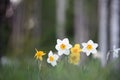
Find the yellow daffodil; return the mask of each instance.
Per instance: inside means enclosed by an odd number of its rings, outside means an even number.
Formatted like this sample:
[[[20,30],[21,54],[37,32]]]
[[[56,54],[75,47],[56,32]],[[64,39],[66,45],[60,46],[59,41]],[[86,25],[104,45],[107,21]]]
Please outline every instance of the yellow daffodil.
[[[36,54],[35,55],[36,59],[40,59],[38,60],[42,61],[42,57],[46,54],[42,51],[38,51],[36,48],[35,51],[36,49]]]
[[[76,65],[79,63],[80,59],[80,54],[70,54],[69,57],[69,63]]]
[[[56,49],[57,51],[58,49],[58,55],[60,55],[60,56],[64,54],[67,55],[69,55],[70,51],[69,49],[73,46],[70,44],[69,45],[69,41],[68,38],[64,38],[63,40],[57,39],[57,43],[55,47]]]
[[[48,54],[47,62],[51,64],[53,67],[57,65],[57,61],[59,57],[57,54],[53,54],[53,52],[51,50]]]
[[[71,48],[71,53],[79,53],[83,50],[81,49],[79,44],[75,44],[73,48]]]
[[[90,40],[86,43],[82,43],[83,49],[82,48],[83,52],[85,52],[87,56],[89,56],[91,52],[93,54],[97,53],[96,47],[97,49],[98,45],[99,44],[92,42],[94,41]]]
[[[80,52],[83,50],[81,49],[79,44],[75,44],[74,47],[71,48],[71,53],[69,57],[69,62],[76,65],[79,63],[80,59]]]

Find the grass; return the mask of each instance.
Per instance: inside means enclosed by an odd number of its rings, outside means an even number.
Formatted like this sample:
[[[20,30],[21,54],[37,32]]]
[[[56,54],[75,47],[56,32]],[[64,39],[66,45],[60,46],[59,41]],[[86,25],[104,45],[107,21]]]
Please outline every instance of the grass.
[[[44,60],[43,64],[42,62],[41,70],[38,69],[38,65],[36,60],[32,59],[21,59],[23,60],[19,60],[19,64],[15,65],[7,65],[1,66],[0,71],[0,80],[114,80],[112,79],[116,80],[120,80],[119,73],[120,72],[116,71],[109,66],[109,67],[107,66],[104,68],[101,67],[99,60],[95,59],[88,59],[84,65],[74,66],[76,65],[69,64],[66,60],[66,59],[63,60],[59,62],[57,66],[55,67],[50,66],[52,65],[46,64],[48,63]]]

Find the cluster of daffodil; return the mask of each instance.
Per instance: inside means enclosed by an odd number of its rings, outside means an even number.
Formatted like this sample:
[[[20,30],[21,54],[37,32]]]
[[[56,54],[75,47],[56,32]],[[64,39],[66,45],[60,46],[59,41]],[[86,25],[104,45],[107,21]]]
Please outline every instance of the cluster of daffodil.
[[[83,48],[80,47],[80,44],[75,44],[72,48],[72,46],[69,42],[68,38],[64,38],[63,40],[57,39],[57,43],[55,47],[58,52],[56,53],[58,54],[54,54],[51,50],[48,54],[47,62],[51,64],[52,66],[56,66],[57,64],[57,60],[58,60],[60,56],[65,55],[67,55],[69,59],[68,58],[69,63],[71,63],[77,65],[79,63],[80,59],[80,54],[81,52],[86,53],[87,57],[88,56],[92,53],[93,54],[97,53],[96,47],[97,49],[98,45],[99,44],[92,42],[94,41],[90,40],[86,43],[82,43]],[[40,59],[38,60],[42,61],[42,57],[47,53],[42,52],[44,51],[38,51],[36,48],[36,54],[35,55],[36,59]]]

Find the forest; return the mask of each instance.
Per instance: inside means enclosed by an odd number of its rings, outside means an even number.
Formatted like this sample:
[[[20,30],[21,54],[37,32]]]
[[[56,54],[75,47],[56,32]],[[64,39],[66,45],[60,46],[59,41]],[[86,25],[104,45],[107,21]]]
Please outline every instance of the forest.
[[[119,77],[120,69],[120,60],[119,56],[120,50],[120,0],[0,0],[0,80],[120,80],[120,75]]]

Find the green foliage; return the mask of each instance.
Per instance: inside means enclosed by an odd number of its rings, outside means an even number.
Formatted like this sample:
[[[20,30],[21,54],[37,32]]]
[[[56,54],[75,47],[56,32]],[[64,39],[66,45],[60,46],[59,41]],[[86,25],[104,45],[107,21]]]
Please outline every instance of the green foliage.
[[[42,21],[41,19],[42,23],[41,21],[42,29],[41,27],[42,31],[42,32],[40,40],[40,46],[39,47],[44,50],[45,49],[49,50],[54,48],[54,46],[56,43],[55,39],[56,41],[56,37],[55,32],[56,34],[55,30],[56,32],[55,26],[56,26],[55,22],[56,14],[56,9],[55,11],[56,7],[55,8],[56,5],[55,0],[50,1],[46,0],[43,0],[42,3],[42,8],[41,17]]]
[[[116,72],[109,67],[107,65],[105,68],[101,68],[100,63],[98,60],[94,59],[88,59],[88,60],[84,65],[80,65],[76,66],[68,63],[67,58],[66,58],[62,60],[61,60],[56,67],[52,67],[51,65],[47,64],[47,63],[44,59],[44,62],[42,62],[41,70],[38,69],[38,66],[37,61],[29,59],[22,59],[17,67],[16,65],[12,66],[14,65],[7,65],[1,68],[0,69],[0,80],[111,80],[116,79],[114,80],[119,80],[119,76],[118,71]]]

